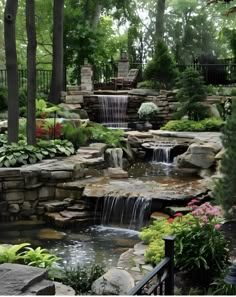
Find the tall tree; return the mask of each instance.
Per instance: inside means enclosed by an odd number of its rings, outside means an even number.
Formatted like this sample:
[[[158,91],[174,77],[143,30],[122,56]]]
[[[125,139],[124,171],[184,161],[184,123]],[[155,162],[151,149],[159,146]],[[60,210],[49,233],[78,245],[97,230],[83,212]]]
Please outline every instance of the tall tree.
[[[26,28],[28,40],[27,49],[27,143],[35,146],[36,140],[36,128],[35,109],[36,87],[36,54],[37,42],[36,38],[35,15],[35,0],[26,0],[26,9],[25,7],[26,15]]]
[[[7,0],[4,13],[4,31],[5,47],[6,63],[7,75],[8,97],[8,142],[9,144],[13,142],[18,142],[19,118],[19,105],[18,82],[17,54],[16,49],[16,41],[15,26],[18,4],[18,0]]]
[[[63,86],[64,77],[63,72],[64,74],[63,51],[63,33],[64,11],[64,0],[54,0],[53,9],[53,64],[51,84],[49,96],[49,101],[52,103],[56,104],[60,103],[61,93],[64,87]]]
[[[156,31],[155,35],[156,35],[155,41],[160,40],[162,40],[164,35],[164,22],[165,4],[166,0],[157,0],[156,17]]]

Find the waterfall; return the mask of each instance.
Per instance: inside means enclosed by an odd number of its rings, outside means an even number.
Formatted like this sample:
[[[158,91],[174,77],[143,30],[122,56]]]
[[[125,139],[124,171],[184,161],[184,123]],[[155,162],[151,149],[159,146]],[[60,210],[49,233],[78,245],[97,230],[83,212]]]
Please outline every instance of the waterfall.
[[[126,198],[122,197],[108,196],[104,198],[101,220],[101,224],[106,225],[112,223],[117,223],[121,226],[125,224],[129,224],[129,229],[140,229],[144,225],[145,219],[149,217],[151,208],[151,199],[140,197],[135,198],[133,197]]]
[[[154,146],[153,147],[153,156],[152,160],[153,162],[162,163],[171,163],[171,149],[177,144],[173,142],[164,141],[166,142],[162,141],[164,142],[156,142]]]
[[[108,157],[107,160],[108,158],[109,167],[118,168],[123,168],[123,150],[120,148],[108,148],[105,153]]]
[[[126,95],[98,95],[99,105],[101,112],[101,122],[108,127],[113,128],[122,128],[126,129],[128,125],[127,122],[127,110],[128,96]]]

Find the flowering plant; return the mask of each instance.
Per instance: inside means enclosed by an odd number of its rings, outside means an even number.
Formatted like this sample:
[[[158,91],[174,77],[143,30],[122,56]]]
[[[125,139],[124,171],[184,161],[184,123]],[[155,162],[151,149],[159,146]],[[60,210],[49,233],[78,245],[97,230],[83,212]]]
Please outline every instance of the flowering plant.
[[[187,207],[189,208],[190,212],[186,215],[182,215],[182,213],[176,213],[174,218],[164,219],[160,221],[156,221],[150,226],[141,230],[140,237],[144,242],[149,244],[145,254],[146,259],[153,263],[158,263],[164,256],[164,245],[163,236],[173,234],[176,236],[175,243],[175,262],[176,268],[182,271],[187,271],[189,276],[192,277],[198,275],[197,279],[202,282],[202,285],[209,285],[214,276],[218,276],[228,262],[228,256],[227,243],[222,233],[219,229],[223,220],[223,219],[220,207],[211,205],[209,202],[207,202],[198,207],[199,200],[192,200]]]
[[[138,114],[140,118],[143,118],[147,120],[154,116],[155,114],[159,112],[159,108],[152,102],[146,102],[142,103],[138,111]]]

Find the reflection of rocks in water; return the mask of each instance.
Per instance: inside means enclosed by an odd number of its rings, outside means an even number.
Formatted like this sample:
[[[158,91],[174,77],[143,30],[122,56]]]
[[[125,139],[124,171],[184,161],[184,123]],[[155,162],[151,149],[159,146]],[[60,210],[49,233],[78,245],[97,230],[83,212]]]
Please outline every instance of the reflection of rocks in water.
[[[65,233],[57,231],[53,229],[47,228],[39,230],[38,234],[37,232],[37,236],[39,239],[46,240],[59,240],[63,239],[66,235]]]
[[[71,240],[74,240],[86,242],[91,241],[91,236],[89,235],[84,234],[80,233],[71,233],[70,235],[69,233],[67,238]]]

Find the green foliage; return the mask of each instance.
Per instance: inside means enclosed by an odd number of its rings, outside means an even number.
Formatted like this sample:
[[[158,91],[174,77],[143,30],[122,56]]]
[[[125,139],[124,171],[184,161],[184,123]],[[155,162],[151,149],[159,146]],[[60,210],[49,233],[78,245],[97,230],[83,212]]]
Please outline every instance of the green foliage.
[[[48,250],[40,247],[38,247],[35,249],[34,249],[30,247],[26,247],[26,250],[20,254],[24,262],[24,264],[37,267],[44,268],[48,269],[52,267],[60,258],[55,255],[49,253]]]
[[[59,111],[57,110],[61,110],[59,109],[61,108],[55,105],[49,104],[51,103],[46,102],[46,100],[42,99],[36,99],[36,116],[38,117],[42,117],[42,113],[46,114],[44,115],[46,116],[50,114]]]
[[[101,265],[95,264],[89,267],[88,266],[84,267],[78,265],[76,268],[66,269],[65,270],[63,277],[61,281],[66,285],[70,286],[75,290],[76,294],[77,295],[81,295],[84,293],[88,294],[91,293],[91,287],[93,282],[104,274],[105,272],[104,268]]]
[[[19,142],[18,145],[14,143],[10,145],[4,144],[0,149],[0,167],[15,167],[27,164],[33,164],[46,158],[52,158],[56,156],[61,156],[65,155],[68,156],[74,153],[74,148],[72,143],[66,140],[61,140],[55,139],[57,140],[45,141],[42,140],[38,142],[36,146],[26,145],[24,140]]]
[[[191,131],[195,132],[214,131],[220,131],[224,123],[223,120],[215,118],[207,118],[201,121],[185,120],[172,120],[162,127],[161,126],[161,130],[176,131]]]
[[[148,227],[143,229],[140,234],[140,238],[149,245],[146,251],[145,256],[149,262],[157,264],[164,256],[164,242],[162,238],[166,235],[174,234],[176,236],[175,243],[175,265],[178,270],[188,272],[189,277],[203,276],[204,285],[209,285],[213,278],[219,276],[222,270],[228,263],[228,259],[229,255],[227,247],[227,243],[222,233],[219,229],[222,219],[222,215],[219,207],[213,206],[208,202],[207,202],[200,206],[196,206],[197,200],[193,200],[190,204],[192,208],[192,212],[184,216],[180,213],[176,214],[175,218],[165,219],[153,222],[153,224]]]
[[[141,82],[140,81],[137,85],[137,88],[142,89],[155,89],[159,90],[160,89],[160,85],[158,81],[152,80],[146,80]]]
[[[23,243],[21,244],[11,246],[5,245],[0,245],[0,264],[7,263],[15,263],[19,262],[22,258],[22,255],[18,252],[27,246],[31,245],[28,243]]]
[[[186,115],[188,116],[188,119],[198,121],[203,119],[207,117],[208,113],[207,114],[208,107],[203,104],[206,98],[206,89],[203,79],[200,75],[196,70],[191,68],[187,68],[181,75],[177,85],[180,88],[175,98],[179,101],[179,105],[176,114],[176,118],[180,118]]]
[[[163,41],[159,40],[157,43],[154,56],[151,61],[149,61],[144,71],[144,79],[147,80],[155,80],[159,82],[161,87],[166,87],[168,88],[173,85],[174,81],[178,75],[176,66],[171,54],[170,54],[166,45]]]
[[[121,141],[124,134],[123,130],[112,130],[100,124],[94,124],[90,127],[91,135],[91,140],[97,142],[102,142],[108,145],[108,147],[121,147]]]
[[[224,280],[225,277],[228,273],[229,272],[229,268],[228,268],[224,270],[223,271],[220,276],[214,279],[213,283],[210,284],[209,291],[208,289],[207,295],[219,295],[224,296],[228,295],[235,296],[236,294],[236,286],[231,284],[226,283]]]
[[[214,196],[216,199],[216,201],[222,205],[227,215],[225,216],[235,218],[236,212],[236,178],[235,170],[236,162],[236,133],[235,135],[236,127],[236,103],[233,99],[232,106],[232,115],[227,117],[227,120],[222,132],[223,132],[222,140],[225,151],[223,158],[221,162],[220,171],[222,173],[222,177],[217,181],[214,191]]]
[[[155,103],[151,102],[146,102],[142,103],[138,111],[138,114],[141,119],[150,119],[156,114],[159,112],[159,108],[158,107]]]
[[[81,146],[85,145],[89,141],[90,135],[91,134],[89,129],[88,128],[88,127],[81,126],[79,127],[75,127],[70,123],[65,124],[62,129],[63,131],[63,138],[68,140],[73,143],[74,147],[77,149]]]

